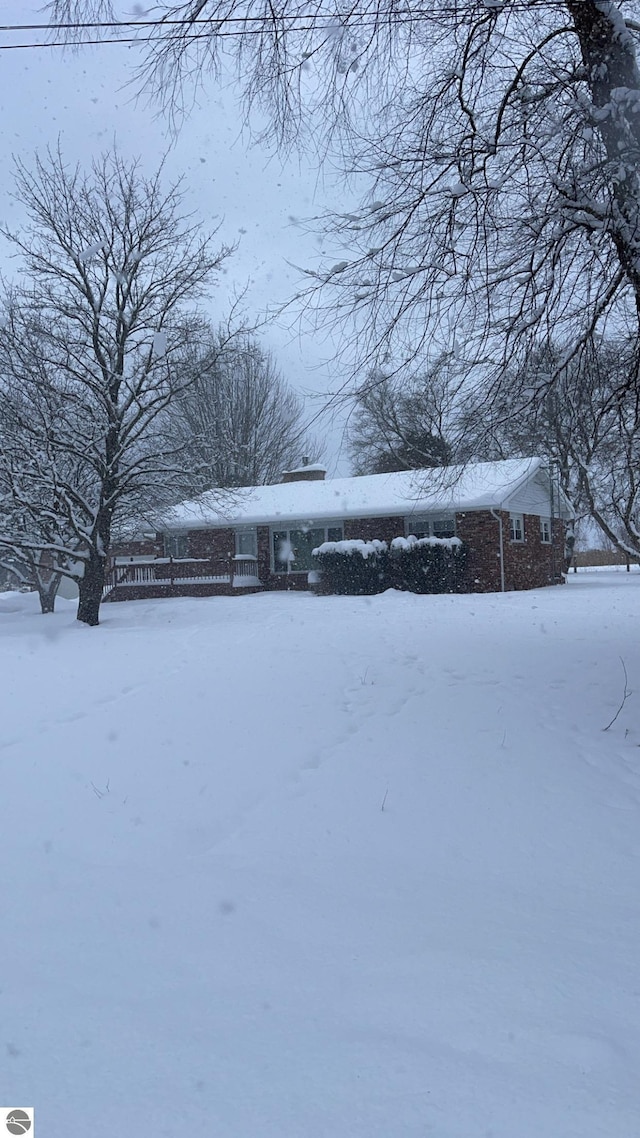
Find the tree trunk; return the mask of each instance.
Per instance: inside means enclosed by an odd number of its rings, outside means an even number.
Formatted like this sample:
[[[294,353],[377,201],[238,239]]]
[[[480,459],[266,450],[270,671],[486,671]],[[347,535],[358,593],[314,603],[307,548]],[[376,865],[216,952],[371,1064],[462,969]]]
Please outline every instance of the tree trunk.
[[[37,585],[42,614],[54,613],[55,602],[61,579],[60,575],[54,575],[46,584],[39,580]]]
[[[79,601],[76,619],[93,627],[99,625],[99,610],[102,599],[105,576],[105,559],[97,555],[94,551],[90,551],[88,558],[85,564],[85,571],[83,576],[79,581]]]
[[[579,39],[583,61],[595,111],[594,122],[604,144],[613,175],[611,179],[612,192],[622,220],[612,227],[611,234],[619,261],[634,291],[637,310],[640,316],[640,177],[638,171],[637,158],[640,147],[640,122],[637,113],[637,99],[640,88],[640,74],[631,37],[625,32],[622,14],[616,7],[603,4],[596,0],[565,0]]]

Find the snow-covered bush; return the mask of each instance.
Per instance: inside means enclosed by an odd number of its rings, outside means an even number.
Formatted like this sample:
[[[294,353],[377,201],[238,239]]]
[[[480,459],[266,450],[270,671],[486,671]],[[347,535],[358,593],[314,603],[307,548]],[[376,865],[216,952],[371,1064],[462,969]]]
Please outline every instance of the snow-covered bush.
[[[327,594],[352,595],[367,595],[380,592],[389,587],[387,579],[388,548],[386,542],[356,539],[333,542],[325,542],[312,551],[320,567],[320,577],[315,587],[320,592]]]
[[[458,537],[446,538],[431,537],[419,539],[412,535],[408,537],[397,537],[391,543],[389,558],[389,586],[417,593],[451,593],[461,591],[463,575],[467,560],[467,547]]]
[[[312,552],[320,568],[319,578],[314,583],[315,590],[326,594],[359,595],[376,593],[392,588],[419,593],[449,593],[462,591],[463,574],[467,559],[467,546],[458,538],[418,538],[411,536],[392,539],[390,547],[383,541],[366,541],[358,539],[324,543]]]

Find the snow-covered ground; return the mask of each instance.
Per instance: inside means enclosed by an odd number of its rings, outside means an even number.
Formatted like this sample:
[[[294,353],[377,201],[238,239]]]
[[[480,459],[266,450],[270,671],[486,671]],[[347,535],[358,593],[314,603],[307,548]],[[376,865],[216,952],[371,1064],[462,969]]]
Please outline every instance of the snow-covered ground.
[[[215,1138],[638,1138],[640,1114],[640,575],[612,572],[572,576],[568,587],[501,596],[324,598],[292,594],[106,605],[98,630],[76,624],[73,603],[61,601],[54,617],[39,616],[32,596],[0,595],[0,853],[0,1103],[36,1106],[37,1134],[61,1138],[200,1135]],[[624,694],[623,658],[633,693],[607,732]]]

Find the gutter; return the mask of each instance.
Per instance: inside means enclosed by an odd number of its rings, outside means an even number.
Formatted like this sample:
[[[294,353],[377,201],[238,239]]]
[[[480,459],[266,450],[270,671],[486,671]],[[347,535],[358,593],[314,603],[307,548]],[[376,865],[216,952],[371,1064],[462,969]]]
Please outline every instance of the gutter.
[[[490,513],[498,523],[499,527],[499,546],[500,566],[501,592],[505,592],[504,550],[503,521],[499,514],[498,515],[492,507]]]

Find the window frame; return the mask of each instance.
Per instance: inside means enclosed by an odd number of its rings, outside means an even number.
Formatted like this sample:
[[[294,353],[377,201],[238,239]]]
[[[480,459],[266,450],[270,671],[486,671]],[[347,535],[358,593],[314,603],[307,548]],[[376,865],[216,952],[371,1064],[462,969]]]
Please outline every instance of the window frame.
[[[285,563],[278,560],[275,555],[275,540],[276,534],[286,534],[285,541],[291,541],[290,533],[320,530],[324,531],[323,540],[317,544],[330,540],[335,541],[344,539],[344,525],[342,521],[333,520],[308,523],[309,522],[296,522],[285,524],[281,526],[270,526],[269,532],[271,573],[279,575],[300,574],[312,572],[318,566],[313,564],[307,568],[292,569],[290,562]],[[340,536],[328,537],[330,530],[339,530]]]
[[[525,544],[526,538],[524,518],[524,514],[520,513],[509,513],[509,535],[511,544]],[[518,524],[519,522],[520,536],[515,536]]]
[[[255,558],[257,561],[258,551],[257,526],[245,526],[235,528],[234,533],[234,548],[236,557],[249,558]],[[253,550],[249,553],[239,548],[241,537],[248,537],[252,538]]]
[[[551,545],[553,541],[552,519],[547,516],[540,516],[540,539],[542,544]],[[545,528],[547,526],[548,536],[545,536]]]
[[[173,560],[184,560],[189,559],[189,540],[187,531],[176,531],[172,532],[165,532],[163,535],[163,543],[164,557]],[[169,543],[176,543],[183,542],[185,551],[184,553],[172,553],[169,547]]]
[[[453,538],[457,535],[456,517],[455,513],[448,513],[445,512],[426,515],[417,515],[413,517],[405,517],[405,537],[414,536],[419,539],[429,537],[427,538],[440,537],[434,531],[436,523],[451,522],[453,526],[453,533],[447,535],[447,538]]]

